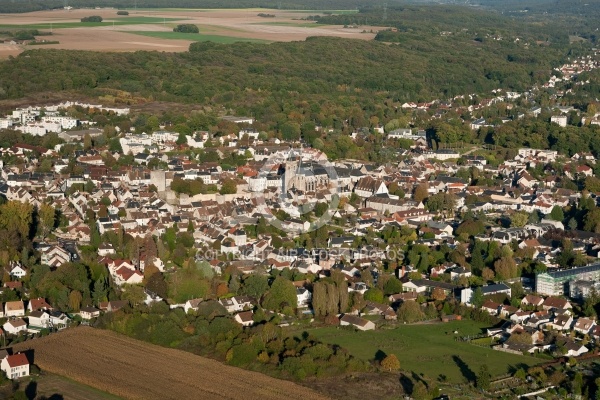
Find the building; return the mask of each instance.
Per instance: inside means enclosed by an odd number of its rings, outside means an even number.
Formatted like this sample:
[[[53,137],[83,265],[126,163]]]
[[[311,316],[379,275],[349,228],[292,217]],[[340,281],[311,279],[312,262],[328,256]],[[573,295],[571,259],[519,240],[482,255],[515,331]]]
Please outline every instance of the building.
[[[600,280],[600,263],[592,265],[581,267],[562,270],[545,272],[536,274],[536,292],[540,294],[559,296],[569,293],[568,289],[570,281],[595,281]]]
[[[509,297],[511,297],[511,288],[505,284],[501,283],[499,284],[494,284],[481,287],[482,293],[485,297],[486,296],[497,294],[505,294]],[[460,299],[462,303],[470,305],[473,293],[477,288],[466,288],[461,290],[460,295]]]
[[[29,376],[29,362],[25,354],[21,353],[16,353],[18,354],[10,355],[4,358],[0,364],[0,368],[6,375],[10,379],[15,379],[23,377]]]

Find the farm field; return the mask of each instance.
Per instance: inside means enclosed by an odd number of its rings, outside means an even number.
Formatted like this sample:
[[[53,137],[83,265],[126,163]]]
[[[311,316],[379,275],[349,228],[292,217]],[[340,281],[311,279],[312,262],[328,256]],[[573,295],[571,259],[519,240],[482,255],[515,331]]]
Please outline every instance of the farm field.
[[[85,385],[127,399],[220,399],[224,398],[249,400],[256,399],[325,399],[322,395],[294,383],[276,379],[258,373],[227,366],[216,361],[178,350],[166,348],[150,344],[108,331],[85,327],[78,327],[42,338],[21,343],[13,347],[14,351],[28,352],[28,357],[44,371],[63,376]]]
[[[143,31],[131,32],[139,35],[164,39],[177,40],[208,41],[227,44],[241,41],[245,42],[264,43],[269,43],[265,40],[248,38],[239,38],[233,37],[199,33],[200,34],[193,34],[174,32],[165,32]]]
[[[43,48],[102,51],[121,51],[154,50],[174,52],[187,51],[189,45],[195,41],[212,41],[220,43],[231,43],[237,41],[248,41],[263,42],[304,40],[310,36],[334,36],[367,40],[373,39],[376,33],[381,27],[364,26],[352,28],[336,26],[321,25],[299,19],[325,11],[296,11],[257,9],[226,9],[212,10],[200,9],[196,10],[180,9],[145,9],[129,10],[130,16],[117,16],[117,9],[75,9],[70,11],[64,10],[41,11],[21,14],[0,15],[0,31],[27,29],[37,29],[44,32],[52,32],[52,36],[44,36],[44,39],[59,42],[58,44],[47,45]],[[172,29],[179,23],[196,24],[200,29],[200,34],[173,35]],[[0,43],[0,59],[26,50],[27,46],[11,44],[7,43]],[[103,23],[82,23],[79,19],[97,14],[103,18]],[[258,17],[259,13],[273,14],[274,18]]]
[[[401,325],[394,329],[360,332],[351,331],[334,327],[320,328],[309,330],[314,336],[327,343],[336,344],[346,349],[354,356],[367,360],[373,360],[378,352],[395,355],[399,358],[402,370],[415,372],[435,379],[443,375],[451,382],[457,383],[474,379],[482,364],[487,364],[493,376],[501,375],[521,366],[530,366],[543,362],[534,358],[506,353],[454,340],[454,331],[458,331],[459,336],[476,335],[487,325],[471,321],[454,321],[449,323],[408,325]]]

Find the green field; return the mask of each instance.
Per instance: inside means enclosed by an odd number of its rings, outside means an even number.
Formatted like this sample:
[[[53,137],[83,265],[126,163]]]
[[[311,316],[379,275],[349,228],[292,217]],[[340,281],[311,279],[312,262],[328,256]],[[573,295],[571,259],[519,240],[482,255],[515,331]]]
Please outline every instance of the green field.
[[[304,27],[312,28],[315,27],[323,27],[327,25],[320,25],[314,22],[313,23],[300,21],[298,23],[292,22],[283,22],[285,21],[279,22],[273,21],[271,22],[263,22],[253,23],[253,25],[264,25],[283,26]]]
[[[415,372],[434,379],[444,374],[450,382],[459,383],[474,379],[482,364],[487,364],[493,376],[498,376],[525,365],[534,365],[542,361],[534,358],[506,353],[462,342],[455,342],[453,331],[457,330],[460,336],[480,334],[482,328],[489,327],[484,324],[471,321],[455,321],[448,323],[421,325],[406,325],[393,329],[362,332],[358,332],[332,327],[311,329],[309,332],[326,343],[336,344],[348,350],[352,355],[365,360],[374,360],[377,353],[394,354],[399,358],[402,370]]]
[[[189,33],[173,32],[138,31],[134,32],[127,32],[150,37],[154,37],[164,39],[182,40],[199,41],[208,41],[217,43],[228,44],[238,42],[271,43],[268,41],[259,39],[243,38],[215,35],[201,34],[203,33],[193,34]]]
[[[137,16],[133,17],[121,17],[108,20],[101,22],[48,22],[32,24],[15,25],[7,24],[0,24],[0,29],[13,29],[17,30],[32,29],[49,29],[74,28],[89,27],[129,25],[158,24],[163,24],[164,22],[181,21],[179,18],[168,18],[152,17]]]

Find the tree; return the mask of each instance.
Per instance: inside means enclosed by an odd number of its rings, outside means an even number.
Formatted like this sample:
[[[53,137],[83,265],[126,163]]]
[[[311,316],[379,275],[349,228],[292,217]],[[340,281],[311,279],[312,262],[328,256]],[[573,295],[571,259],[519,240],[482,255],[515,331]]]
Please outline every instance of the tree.
[[[268,279],[266,276],[258,274],[251,274],[243,280],[242,293],[255,298],[260,299],[266,292],[269,288]]]
[[[415,189],[413,196],[415,201],[418,203],[423,201],[427,198],[428,194],[428,185],[425,183],[420,183]]]
[[[92,147],[92,140],[90,135],[88,134],[90,133],[86,133],[83,138],[83,146],[86,151],[91,149]]]
[[[522,227],[526,225],[528,221],[528,214],[524,212],[515,212],[510,219],[512,228],[513,227]]]
[[[132,306],[137,307],[146,299],[146,295],[142,286],[138,285],[123,285],[123,292],[121,298],[128,301]]]
[[[193,24],[180,24],[173,28],[173,32],[186,33],[199,33],[199,27]]]
[[[47,204],[43,203],[40,207],[38,211],[38,232],[44,239],[51,231],[54,228],[56,220],[56,212],[55,208]]]
[[[481,287],[477,287],[473,292],[471,297],[471,301],[470,301],[473,306],[477,308],[480,308],[484,302],[484,295]]]
[[[436,301],[443,301],[447,298],[446,294],[442,288],[436,287],[432,292],[431,298]]]
[[[400,321],[408,323],[411,323],[423,320],[425,316],[421,308],[420,304],[414,301],[404,301],[397,311],[397,316]]]
[[[270,289],[265,296],[263,303],[263,307],[269,310],[280,311],[287,307],[296,308],[297,306],[296,288],[291,281],[280,276],[273,281]]]
[[[364,294],[364,300],[379,303],[383,303],[384,299],[384,292],[377,288],[369,288]]]
[[[72,290],[69,295],[69,308],[75,312],[79,311],[81,306],[82,296],[81,292],[80,292],[76,290]]]
[[[419,400],[424,400],[428,397],[428,393],[427,388],[423,381],[419,380],[414,386],[411,395],[414,399]]]
[[[387,295],[395,294],[403,292],[402,291],[402,282],[398,279],[396,277],[392,277],[385,283],[384,288],[384,294]]]
[[[397,355],[391,354],[385,357],[381,362],[381,366],[384,370],[389,371],[398,371],[400,368],[400,362],[396,356]]]
[[[482,278],[486,281],[490,281],[494,280],[495,276],[495,274],[493,270],[487,267],[485,267],[482,271]]]
[[[162,273],[158,272],[151,275],[148,279],[145,285],[148,290],[156,294],[164,299],[168,296],[168,287],[166,282]]]
[[[222,195],[229,194],[233,194],[237,193],[237,185],[234,179],[225,179],[222,184],[221,188],[218,192]]]
[[[518,268],[514,260],[514,258],[510,257],[502,257],[494,263],[494,267],[497,279],[502,280],[513,278],[518,276]]]
[[[555,205],[552,209],[551,213],[550,214],[550,218],[556,221],[563,221],[564,219],[564,215],[563,211],[561,207],[557,205]]]
[[[477,379],[476,383],[477,387],[483,390],[488,390],[490,386],[491,380],[491,375],[488,368],[487,364],[483,364],[480,368],[479,374],[477,375]]]

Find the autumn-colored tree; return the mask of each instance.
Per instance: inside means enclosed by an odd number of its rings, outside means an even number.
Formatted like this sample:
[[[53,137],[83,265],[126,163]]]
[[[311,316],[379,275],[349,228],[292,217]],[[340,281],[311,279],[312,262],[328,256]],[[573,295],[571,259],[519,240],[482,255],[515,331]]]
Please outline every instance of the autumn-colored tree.
[[[514,260],[514,258],[510,257],[502,257],[494,263],[494,267],[496,276],[499,280],[503,280],[513,278],[518,276],[518,268]]]
[[[81,292],[80,292],[76,290],[72,290],[69,295],[68,302],[69,300],[69,306],[74,312],[78,312],[80,310],[81,306],[82,296]]]
[[[229,289],[227,284],[225,283],[221,283],[217,286],[216,291],[216,293],[215,293],[217,297],[222,297],[228,294],[229,293]]]
[[[427,183],[421,183],[416,187],[413,195],[414,199],[417,203],[420,202],[424,201],[428,196],[428,187]]]
[[[446,294],[442,288],[436,287],[432,292],[431,297],[433,300],[438,301],[442,301],[446,299]]]
[[[400,362],[396,356],[397,355],[391,354],[385,357],[381,362],[381,366],[384,370],[389,371],[398,371],[400,368]]]
[[[482,278],[486,281],[490,281],[494,280],[495,276],[495,274],[493,270],[487,267],[485,267],[482,271]]]

